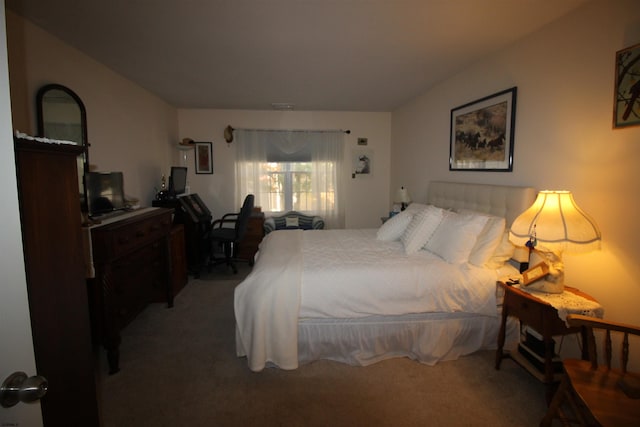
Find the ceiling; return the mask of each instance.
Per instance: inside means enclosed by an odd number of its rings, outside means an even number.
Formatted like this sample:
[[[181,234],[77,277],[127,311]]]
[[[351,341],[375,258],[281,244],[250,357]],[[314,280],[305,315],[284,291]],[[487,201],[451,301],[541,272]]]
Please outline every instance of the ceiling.
[[[294,110],[371,111],[392,111],[439,82],[547,24],[581,5],[585,0],[154,0],[6,0],[7,7],[178,108],[271,109],[274,103],[294,104]]]

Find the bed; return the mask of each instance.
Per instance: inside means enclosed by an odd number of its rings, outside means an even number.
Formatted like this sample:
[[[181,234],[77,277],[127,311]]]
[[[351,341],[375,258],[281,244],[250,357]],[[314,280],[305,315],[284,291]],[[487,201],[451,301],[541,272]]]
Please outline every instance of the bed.
[[[268,234],[262,242],[252,271],[234,290],[234,307],[236,322],[236,349],[238,357],[246,357],[251,371],[260,371],[266,367],[293,369],[315,360],[328,359],[350,364],[364,366],[394,357],[408,357],[430,366],[444,360],[452,360],[482,349],[495,349],[501,301],[496,291],[496,279],[519,273],[510,262],[516,248],[508,240],[506,231],[513,220],[534,202],[536,190],[526,187],[456,183],[435,181],[430,183],[425,203],[413,203],[403,212],[393,217],[378,229],[346,230],[281,230]],[[507,343],[517,340],[517,327],[511,327],[507,335]]]

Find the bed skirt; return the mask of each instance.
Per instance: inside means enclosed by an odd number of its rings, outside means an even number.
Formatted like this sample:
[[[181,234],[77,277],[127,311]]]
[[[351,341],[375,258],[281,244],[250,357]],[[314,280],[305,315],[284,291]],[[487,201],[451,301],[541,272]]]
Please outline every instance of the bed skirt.
[[[463,313],[431,313],[389,317],[375,316],[358,319],[301,319],[298,324],[298,357],[300,365],[317,360],[326,359],[358,366],[366,366],[383,360],[400,357],[406,357],[428,365],[434,365],[440,361],[453,360],[480,350],[491,350],[497,348],[497,338],[501,318]],[[517,321],[509,321],[507,325],[505,349],[515,348],[519,338],[519,327]]]

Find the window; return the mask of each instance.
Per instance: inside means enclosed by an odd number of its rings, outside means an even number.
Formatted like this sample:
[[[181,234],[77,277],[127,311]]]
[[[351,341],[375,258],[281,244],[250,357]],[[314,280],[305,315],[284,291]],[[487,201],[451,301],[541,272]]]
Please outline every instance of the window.
[[[314,192],[313,166],[312,162],[270,162],[261,164],[265,179],[261,180],[259,200],[267,200],[268,211],[279,212],[294,210],[307,213],[317,213],[316,205],[334,207],[336,199],[334,186],[330,185],[319,192]],[[328,162],[324,165],[326,169],[333,170],[333,163]],[[317,176],[317,180],[323,180],[321,176]]]
[[[237,159],[236,163],[237,193],[238,200],[242,200],[247,193],[256,195],[256,205],[261,207],[264,212],[283,212],[294,210],[305,213],[322,216],[328,228],[341,228],[345,225],[342,204],[339,200],[340,176],[343,154],[343,137],[341,132],[264,131],[237,130]]]

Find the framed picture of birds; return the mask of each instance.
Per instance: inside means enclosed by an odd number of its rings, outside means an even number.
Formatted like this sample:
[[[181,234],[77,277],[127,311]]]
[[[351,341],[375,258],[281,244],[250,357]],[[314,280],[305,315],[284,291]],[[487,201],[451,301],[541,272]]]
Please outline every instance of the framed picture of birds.
[[[614,116],[613,127],[617,128],[631,126],[640,125],[640,44],[635,45],[616,52],[615,77],[614,110]]]

